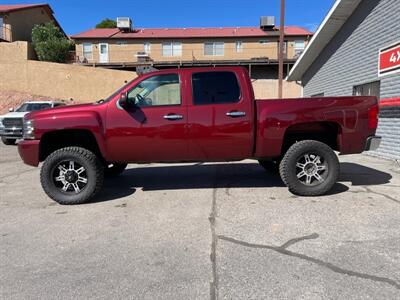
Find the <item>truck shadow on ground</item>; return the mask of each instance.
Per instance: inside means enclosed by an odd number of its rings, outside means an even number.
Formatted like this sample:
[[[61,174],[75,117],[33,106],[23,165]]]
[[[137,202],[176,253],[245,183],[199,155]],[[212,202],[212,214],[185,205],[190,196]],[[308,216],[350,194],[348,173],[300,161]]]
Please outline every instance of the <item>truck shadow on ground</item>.
[[[92,202],[100,202],[113,200],[132,195],[138,187],[144,191],[201,189],[223,188],[227,189],[234,188],[252,188],[285,187],[279,176],[279,175],[267,172],[256,163],[229,163],[203,164],[175,165],[170,166],[166,165],[152,167],[148,166],[145,167],[138,165],[128,168],[123,174],[118,177],[112,178],[106,178],[103,190]],[[328,195],[340,194],[347,191],[350,188],[339,182],[349,182],[353,185],[376,185],[388,183],[392,177],[390,174],[357,164],[353,163],[341,163],[341,175],[338,182]]]

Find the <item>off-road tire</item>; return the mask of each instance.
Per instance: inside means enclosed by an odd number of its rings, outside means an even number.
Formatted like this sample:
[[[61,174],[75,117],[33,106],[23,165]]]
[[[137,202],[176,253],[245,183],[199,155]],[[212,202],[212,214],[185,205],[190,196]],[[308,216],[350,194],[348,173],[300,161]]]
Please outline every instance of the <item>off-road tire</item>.
[[[16,139],[12,139],[3,137],[1,137],[1,139],[3,143],[3,144],[8,145],[15,145],[16,143]]]
[[[289,189],[289,191],[296,195],[305,196],[318,196],[323,195],[332,189],[338,178],[340,170],[339,162],[337,156],[329,146],[320,142],[312,140],[306,140],[295,143],[291,146],[285,154],[280,164],[279,170],[282,180]],[[298,159],[308,153],[314,153],[322,157],[326,161],[328,168],[327,170],[328,174],[323,182],[315,186],[308,186],[302,183],[297,177],[296,170],[296,166]]]
[[[279,161],[272,161],[262,160],[258,160],[259,163],[266,171],[274,174],[278,174],[279,172]]]
[[[40,176],[41,184],[46,194],[55,201],[63,205],[71,205],[87,203],[101,190],[104,178],[104,169],[103,165],[96,155],[89,150],[79,147],[65,147],[67,148],[62,148],[50,154],[45,160],[41,169]],[[78,194],[66,194],[56,187],[53,176],[53,172],[59,163],[68,160],[73,160],[81,165],[86,169],[87,175],[87,183],[84,189],[82,189]]]
[[[104,170],[105,176],[110,177],[115,177],[123,173],[127,166],[127,164],[112,164],[110,165],[106,165]]]

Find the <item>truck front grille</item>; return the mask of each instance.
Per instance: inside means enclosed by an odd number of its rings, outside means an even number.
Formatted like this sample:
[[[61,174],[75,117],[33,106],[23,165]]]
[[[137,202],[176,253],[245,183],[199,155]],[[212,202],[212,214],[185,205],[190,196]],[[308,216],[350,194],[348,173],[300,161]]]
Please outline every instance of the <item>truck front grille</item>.
[[[18,128],[22,128],[23,126],[23,119],[21,118],[4,118],[3,120],[3,124],[5,128],[14,128],[12,127]]]

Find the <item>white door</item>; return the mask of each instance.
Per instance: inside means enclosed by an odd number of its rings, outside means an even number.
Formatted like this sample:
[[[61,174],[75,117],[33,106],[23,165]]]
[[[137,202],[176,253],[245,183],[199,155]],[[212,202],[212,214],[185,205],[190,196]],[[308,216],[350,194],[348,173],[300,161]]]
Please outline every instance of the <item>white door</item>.
[[[109,62],[108,45],[107,43],[100,43],[99,46],[99,59],[100,63],[107,63]]]

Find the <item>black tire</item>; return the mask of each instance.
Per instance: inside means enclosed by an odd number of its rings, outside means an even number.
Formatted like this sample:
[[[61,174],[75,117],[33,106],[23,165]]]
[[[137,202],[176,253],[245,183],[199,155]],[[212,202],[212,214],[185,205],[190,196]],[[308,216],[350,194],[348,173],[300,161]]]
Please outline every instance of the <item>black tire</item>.
[[[305,196],[317,196],[326,194],[331,189],[338,179],[339,173],[339,162],[337,156],[329,146],[320,142],[312,140],[305,140],[294,144],[290,147],[284,156],[280,164],[280,175],[283,181],[288,187],[290,192],[296,195]],[[321,169],[318,174],[317,169]],[[308,154],[308,161],[306,157]]]
[[[3,137],[1,137],[1,139],[3,143],[3,144],[8,145],[15,145],[16,143],[16,139],[12,139]]]
[[[103,165],[96,155],[86,149],[78,147],[67,147],[55,151],[47,157],[43,164],[40,175],[41,185],[48,196],[60,204],[65,205],[70,205],[87,203],[91,199],[101,190],[103,184],[104,174],[104,169]],[[69,184],[67,191],[63,191],[57,184],[66,186],[66,180],[67,176],[64,172],[64,182],[57,182],[55,175],[58,171],[61,178],[61,175],[60,165],[72,161],[77,165],[83,167],[86,182],[79,192],[75,191],[68,191],[70,186]],[[75,181],[75,185],[78,185],[77,181]]]
[[[106,176],[109,177],[114,177],[120,175],[126,169],[127,165],[128,164],[107,164],[104,171]]]
[[[259,164],[268,172],[276,174],[280,173],[279,172],[279,161],[272,161],[262,160],[258,160]]]

